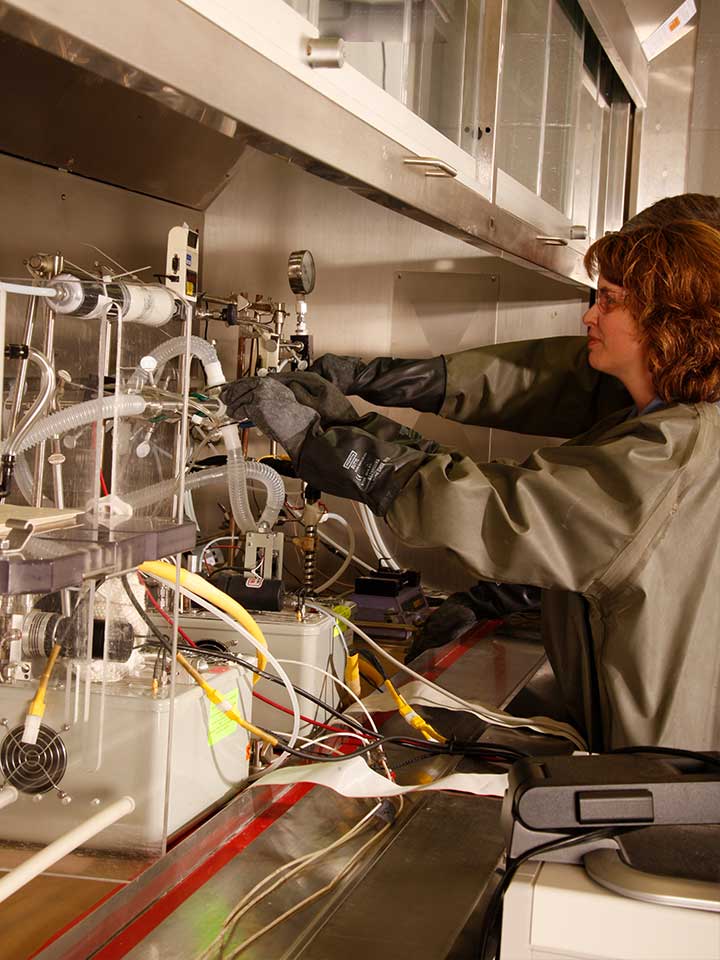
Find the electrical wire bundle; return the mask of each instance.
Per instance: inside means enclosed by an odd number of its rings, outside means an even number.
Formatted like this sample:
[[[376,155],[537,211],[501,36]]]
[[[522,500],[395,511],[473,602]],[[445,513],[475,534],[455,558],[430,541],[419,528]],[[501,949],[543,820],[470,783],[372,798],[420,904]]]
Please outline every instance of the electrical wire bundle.
[[[253,690],[258,699],[294,716],[293,732],[289,735],[262,729],[250,724],[230,709],[223,712],[251,733],[271,744],[279,756],[260,776],[289,758],[316,763],[339,763],[355,757],[372,755],[388,777],[392,777],[383,748],[392,744],[426,755],[468,756],[508,765],[525,755],[507,746],[484,742],[462,742],[445,738],[413,710],[387,677],[377,661],[366,655],[359,670],[376,686],[389,692],[401,714],[423,737],[381,735],[366,707],[352,689],[320,667],[305,665],[324,673],[346,690],[365,714],[366,724],[290,682],[281,664],[295,662],[276,660],[269,651],[263,650],[278,675],[226,650],[195,648],[190,638],[178,627],[177,659],[221,709],[228,706],[218,693],[216,700],[201,675],[187,660],[184,654],[194,649],[210,662],[225,662],[250,670],[254,675],[285,686],[291,698],[292,710]],[[342,837],[320,850],[305,855],[278,869],[248,892],[227,918],[220,932],[204,953],[205,958],[219,948],[218,960],[234,960],[249,946],[282,922],[330,891],[346,876],[373,845],[378,844],[391,828],[394,816],[376,833],[361,845],[329,883],[302,900],[237,945],[231,946],[240,923],[246,914],[279,886],[367,830],[387,803],[380,802]],[[140,574],[171,583],[192,600],[230,624],[257,648],[263,646],[236,617],[228,616],[224,594],[202,579],[168,564],[143,564]],[[480,957],[487,960],[489,946],[498,922],[504,891],[518,867],[537,850],[509,865],[491,900]],[[127,578],[123,578],[126,593],[163,651],[172,654],[173,649],[168,639],[157,627],[133,593]],[[387,654],[362,631],[344,617],[314,602],[307,601],[308,606],[341,621],[387,659]],[[338,723],[318,723],[300,712],[298,696],[321,708]],[[486,711],[442,690],[444,695],[456,699],[461,708],[496,723],[495,711]],[[327,733],[314,739],[299,736],[298,729],[301,720]],[[146,592],[153,606],[172,625],[173,619],[158,603],[145,582]],[[394,665],[431,686],[436,686],[390,657]],[[529,720],[519,720],[518,726],[534,726]]]

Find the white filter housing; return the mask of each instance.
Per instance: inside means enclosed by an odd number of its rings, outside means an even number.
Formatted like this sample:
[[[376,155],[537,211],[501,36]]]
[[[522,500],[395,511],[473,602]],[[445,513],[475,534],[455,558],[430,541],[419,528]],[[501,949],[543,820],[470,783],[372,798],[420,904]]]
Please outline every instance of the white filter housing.
[[[335,620],[322,613],[309,612],[303,622],[298,622],[294,609],[278,612],[254,612],[253,616],[266,638],[270,651],[279,659],[302,661],[302,666],[284,665],[292,682],[334,706],[338,705],[337,689],[334,683],[312,668],[319,667],[344,680],[345,652]],[[255,652],[253,647],[241,637],[238,631],[202,610],[180,618],[180,626],[194,641],[209,640],[219,641],[232,653],[245,657]],[[292,717],[256,699],[253,705],[253,721],[262,728],[288,733],[292,727]],[[261,678],[254,689],[259,693],[286,707],[291,707],[285,687]],[[299,697],[302,714],[324,722],[332,718],[331,714],[303,697]],[[312,725],[301,724],[301,733],[307,732]]]
[[[164,838],[166,768],[170,703],[166,690],[153,699],[148,682],[129,679],[105,685],[105,703],[102,711],[102,683],[91,684],[88,721],[83,723],[85,683],[81,683],[78,697],[79,719],[72,719],[76,704],[69,703],[70,727],[63,731],[68,716],[64,689],[49,689],[43,723],[58,733],[67,749],[67,770],[54,789],[34,797],[22,791],[17,801],[1,812],[0,840],[46,844],[124,794],[134,797],[136,810],[98,835],[92,842],[93,848],[131,853],[158,853]],[[248,735],[238,725],[224,717],[196,685],[178,682],[175,695],[167,834],[171,835],[235,790],[248,774]],[[206,674],[208,681],[249,720],[251,716],[250,675],[243,669],[219,667]],[[19,683],[0,687],[0,702],[8,730],[22,723],[35,684]],[[66,795],[64,803],[57,790]]]

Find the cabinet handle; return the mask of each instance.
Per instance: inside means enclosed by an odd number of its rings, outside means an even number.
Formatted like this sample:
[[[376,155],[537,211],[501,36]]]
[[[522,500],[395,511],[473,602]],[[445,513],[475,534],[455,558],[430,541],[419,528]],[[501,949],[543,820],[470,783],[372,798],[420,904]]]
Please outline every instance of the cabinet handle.
[[[345,62],[344,39],[339,37],[320,37],[316,38],[309,38],[306,43],[306,56],[308,65],[313,68],[341,68]]]
[[[563,237],[542,235],[535,238],[546,245],[563,246],[568,246],[568,239]]]
[[[442,159],[430,157],[417,157],[413,156],[403,158],[403,164],[411,166],[425,167],[425,176],[431,177],[456,178],[458,171],[452,165]]]

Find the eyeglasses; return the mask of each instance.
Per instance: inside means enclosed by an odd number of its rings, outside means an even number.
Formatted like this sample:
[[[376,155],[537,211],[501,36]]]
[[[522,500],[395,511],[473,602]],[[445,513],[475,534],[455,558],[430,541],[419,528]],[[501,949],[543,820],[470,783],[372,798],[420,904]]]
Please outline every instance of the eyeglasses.
[[[627,294],[625,292],[619,293],[612,292],[607,288],[601,287],[597,289],[595,302],[601,313],[606,314],[610,313],[615,309],[625,304]]]

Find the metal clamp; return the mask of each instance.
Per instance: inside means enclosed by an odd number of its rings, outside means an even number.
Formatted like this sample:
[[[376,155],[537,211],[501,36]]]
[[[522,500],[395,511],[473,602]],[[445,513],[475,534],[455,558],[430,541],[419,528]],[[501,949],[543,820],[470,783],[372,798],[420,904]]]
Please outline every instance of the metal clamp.
[[[35,524],[30,520],[23,520],[12,518],[5,520],[5,525],[10,528],[9,535],[0,541],[0,552],[7,555],[20,553],[25,547],[35,531]]]
[[[452,178],[457,177],[458,170],[447,162],[439,158],[427,157],[403,157],[403,164],[410,166],[425,167],[425,176],[429,177]]]

